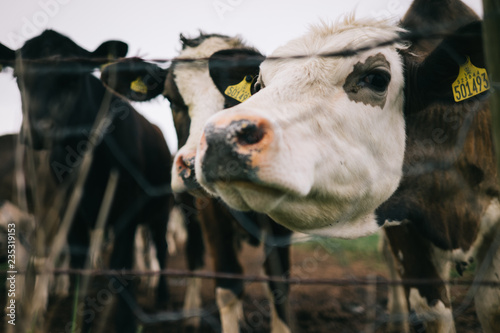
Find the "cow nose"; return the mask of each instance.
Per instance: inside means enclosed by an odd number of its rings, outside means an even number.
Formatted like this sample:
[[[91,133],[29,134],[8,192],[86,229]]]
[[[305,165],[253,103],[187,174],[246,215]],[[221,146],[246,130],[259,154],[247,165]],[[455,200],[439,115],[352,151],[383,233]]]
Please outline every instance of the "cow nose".
[[[195,166],[195,153],[187,152],[179,152],[175,158],[174,164],[177,176],[181,178],[186,188],[189,189],[195,187],[199,187],[196,182],[194,164]]]
[[[201,159],[202,171],[206,182],[225,181],[234,181],[238,180],[247,181],[256,181],[257,175],[259,156],[265,155],[273,139],[273,128],[270,122],[266,119],[258,117],[250,117],[248,118],[227,120],[222,119],[207,123],[200,143],[199,152],[202,154]]]

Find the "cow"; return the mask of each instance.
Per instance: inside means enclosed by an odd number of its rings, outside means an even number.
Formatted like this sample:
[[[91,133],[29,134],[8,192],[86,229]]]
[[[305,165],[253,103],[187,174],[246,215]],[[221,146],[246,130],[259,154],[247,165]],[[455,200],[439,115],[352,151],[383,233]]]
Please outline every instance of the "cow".
[[[174,159],[172,171],[172,190],[185,198],[183,205],[189,205],[189,193],[197,196],[196,202],[197,216],[202,227],[204,238],[214,260],[215,272],[242,273],[242,268],[237,257],[240,239],[245,237],[252,245],[257,245],[263,237],[266,257],[264,264],[266,273],[271,276],[288,277],[290,272],[289,246],[291,231],[277,224],[264,214],[244,213],[230,210],[224,203],[207,195],[196,181],[194,169],[194,159],[197,143],[205,120],[222,108],[237,105],[240,101],[218,91],[209,74],[208,58],[221,52],[231,54],[237,63],[243,63],[243,72],[232,73],[232,78],[237,75],[237,84],[247,76],[256,75],[258,71],[246,73],[248,69],[254,69],[256,61],[260,63],[263,57],[259,52],[245,43],[238,37],[201,33],[197,38],[187,38],[181,35],[182,49],[169,68],[165,69],[139,59],[134,59],[107,66],[100,78],[109,86],[108,79],[114,71],[118,77],[115,85],[110,87],[122,95],[137,101],[145,101],[161,94],[169,99],[179,144],[179,149]],[[218,278],[216,282],[216,301],[219,309],[223,332],[238,332],[238,321],[242,316],[243,281]],[[287,283],[269,282],[270,297],[274,306],[271,306],[271,322],[272,332],[289,332],[289,308],[287,300],[289,287]],[[202,301],[189,295],[200,295],[196,288],[189,287],[186,293],[185,309],[189,310],[200,306]],[[198,326],[200,323],[195,322],[188,325]],[[244,64],[250,59],[250,67]]]
[[[165,171],[171,169],[171,155],[161,131],[142,116],[124,99],[107,90],[93,74],[94,69],[107,63],[109,59],[125,56],[128,45],[119,41],[105,41],[92,53],[79,46],[69,38],[53,30],[46,30],[28,41],[17,52],[0,44],[0,57],[2,65],[13,67],[22,98],[23,121],[22,134],[29,146],[34,149],[46,149],[50,152],[49,162],[51,173],[59,189],[69,194],[74,190],[83,193],[67,235],[72,267],[83,268],[87,260],[90,232],[95,226],[110,175],[116,175],[116,185],[105,224],[113,233],[113,247],[109,268],[119,270],[132,268],[135,230],[138,224],[145,224],[151,229],[161,269],[165,268],[167,248],[165,237],[168,216],[173,198],[170,187],[170,173]],[[133,311],[133,284],[125,277],[111,276],[108,284],[118,296],[114,327],[117,332],[136,332],[137,325]],[[157,293],[157,303],[167,302],[168,290],[165,277],[161,275]],[[85,302],[86,311],[80,311],[85,331],[89,330],[92,320],[88,315],[90,305]],[[86,161],[90,162],[86,178],[80,177],[79,172]],[[82,187],[75,186],[83,180]],[[85,158],[92,152],[92,159]]]
[[[197,149],[195,168],[197,180],[206,190],[219,196],[233,208],[267,213],[276,221],[296,231],[345,238],[354,238],[372,233],[384,227],[402,279],[420,278],[437,280],[437,284],[425,285],[413,282],[404,285],[406,302],[415,315],[410,318],[417,332],[455,332],[448,285],[450,263],[456,263],[459,271],[474,256],[478,263],[478,279],[499,281],[500,253],[498,249],[499,211],[497,175],[491,133],[491,117],[487,100],[489,84],[484,62],[480,22],[469,18],[449,36],[434,35],[434,43],[422,44],[417,41],[411,46],[405,41],[417,38],[402,27],[371,19],[358,19],[348,15],[342,22],[316,25],[306,34],[280,47],[261,66],[253,95],[240,105],[219,112],[207,120]],[[475,287],[476,310],[484,332],[496,332],[500,317],[500,292],[498,288]],[[229,173],[219,166],[233,161],[233,173]],[[427,9],[433,14],[442,15],[447,11]],[[470,74],[475,80],[459,76],[460,71]],[[467,81],[474,94],[467,92]],[[410,19],[406,23],[411,30]],[[437,16],[436,21],[446,18]]]
[[[430,28],[437,34],[443,35],[435,38],[427,38],[415,40],[407,50],[416,56],[411,60],[419,62],[423,61],[426,57],[442,40],[442,36],[452,33],[461,26],[480,19],[476,13],[461,1],[430,1],[418,0],[413,2],[401,21],[399,25],[412,32],[428,33]],[[391,276],[395,280],[401,278],[398,267],[407,272],[404,278],[409,279],[418,279],[420,276],[411,276],[411,269],[404,270],[404,266],[411,266],[415,267],[416,263],[410,261],[408,255],[406,261],[400,262],[401,255],[418,251],[412,244],[397,242],[398,233],[393,230],[406,228],[402,227],[385,229],[381,238],[383,245],[383,251]],[[401,286],[391,286],[389,293],[388,311],[392,319],[389,323],[387,330],[391,332],[409,332],[410,328],[408,324],[408,308],[405,295],[405,289]],[[462,260],[454,260],[457,271],[461,276],[463,270],[468,263]],[[425,258],[416,258],[420,265],[431,266]],[[411,122],[413,127],[420,122]],[[397,248],[404,245],[405,249]]]

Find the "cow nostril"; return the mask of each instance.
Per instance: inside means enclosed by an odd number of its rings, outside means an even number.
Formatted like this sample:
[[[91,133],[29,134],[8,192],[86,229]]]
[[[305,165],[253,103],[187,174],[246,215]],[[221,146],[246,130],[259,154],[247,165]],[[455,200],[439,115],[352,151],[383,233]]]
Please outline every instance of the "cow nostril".
[[[194,158],[190,157],[192,158],[186,158],[182,157],[182,162],[185,167],[190,169],[193,168],[194,164],[193,166]]]
[[[176,164],[179,172],[182,172],[191,174],[192,171],[194,171],[194,156],[187,156],[181,155],[177,160]]]
[[[265,132],[262,126],[258,126],[254,124],[246,124],[241,127],[236,136],[237,143],[240,145],[252,145],[257,143],[261,141],[264,136]]]

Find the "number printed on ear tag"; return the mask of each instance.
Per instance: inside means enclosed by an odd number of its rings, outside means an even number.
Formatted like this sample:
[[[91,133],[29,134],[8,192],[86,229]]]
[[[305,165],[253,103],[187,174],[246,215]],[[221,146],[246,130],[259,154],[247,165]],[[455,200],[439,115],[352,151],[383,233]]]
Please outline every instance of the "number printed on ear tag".
[[[475,67],[471,62],[468,56],[466,63],[460,66],[459,74],[457,78],[452,85],[452,88],[455,102],[460,102],[467,99],[486,91],[490,89],[490,85],[486,69],[482,68]]]
[[[251,95],[251,86],[253,81],[253,77],[249,75],[247,75],[241,82],[235,85],[229,86],[228,86],[224,92],[226,95],[240,102],[242,102],[249,98]]]

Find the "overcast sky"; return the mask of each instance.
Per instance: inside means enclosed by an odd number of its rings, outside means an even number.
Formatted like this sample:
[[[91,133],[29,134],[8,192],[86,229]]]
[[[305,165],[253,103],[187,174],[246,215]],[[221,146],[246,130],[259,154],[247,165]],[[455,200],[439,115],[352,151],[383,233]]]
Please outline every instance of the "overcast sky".
[[[357,17],[393,18],[395,22],[410,6],[411,0],[307,0],[303,1],[295,0],[282,1],[272,0],[152,0],[133,1],[123,0],[22,0],[10,2],[0,13],[0,43],[14,49],[21,47],[25,41],[37,35],[45,29],[50,28],[68,36],[81,46],[91,51],[104,41],[110,39],[119,39],[129,44],[129,56],[141,56],[147,58],[173,58],[180,49],[179,34],[183,32],[187,36],[196,36],[200,29],[208,33],[218,33],[230,35],[239,35],[266,55],[277,47],[307,31],[309,25],[317,23],[321,20],[333,21],[344,14],[355,11]],[[20,95],[10,70],[4,70],[0,75],[0,134],[18,132],[21,122]],[[137,110],[162,128],[170,147],[175,151],[176,143],[168,101],[161,97],[147,103],[135,104]],[[482,16],[482,0],[467,0],[466,3]]]

